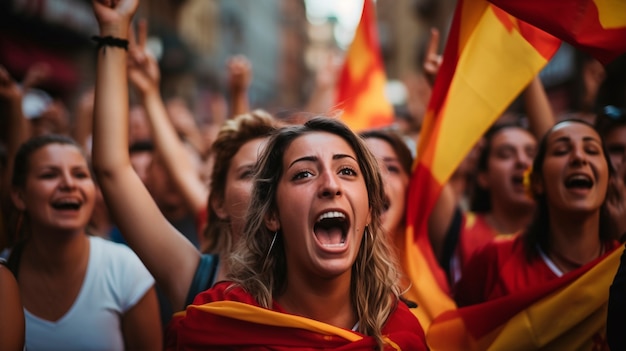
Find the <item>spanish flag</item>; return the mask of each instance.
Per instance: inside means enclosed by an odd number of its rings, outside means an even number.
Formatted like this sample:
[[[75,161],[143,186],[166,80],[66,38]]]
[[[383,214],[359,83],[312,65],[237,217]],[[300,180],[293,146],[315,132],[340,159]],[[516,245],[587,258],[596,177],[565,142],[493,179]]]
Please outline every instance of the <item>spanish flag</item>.
[[[272,350],[277,351],[286,350],[332,350],[343,351],[370,350],[378,347],[374,338],[355,331],[342,328],[304,317],[286,313],[275,303],[272,310],[260,307],[254,298],[240,287],[235,287],[229,282],[220,282],[211,289],[199,294],[191,305],[184,311],[175,314],[166,333],[166,350]],[[406,305],[399,303],[397,307],[390,315],[381,331],[385,345],[384,351],[398,351],[402,350],[413,351],[427,350],[424,334],[414,316]]]
[[[626,52],[626,1],[620,0],[526,0],[522,1],[514,0],[489,0],[489,1],[511,14],[557,37],[590,54],[604,64],[607,64],[622,54]]]
[[[617,270],[625,246],[621,246],[595,264],[591,263],[543,286],[533,287],[527,290],[480,304],[449,311],[436,318],[427,333],[427,340],[432,350],[602,350],[606,344],[606,325],[609,288]]]
[[[336,106],[343,111],[341,118],[352,130],[357,131],[391,125],[394,121],[394,115],[393,108],[385,96],[386,74],[380,52],[376,22],[375,7],[372,0],[364,0],[363,8],[360,21],[353,40],[346,54],[346,58],[338,79],[336,101]]]
[[[436,316],[456,307],[450,297],[446,276],[438,264],[430,245],[427,230],[428,219],[443,186],[466,155],[483,134],[547,63],[561,45],[559,40],[511,16],[484,0],[459,0],[444,53],[442,65],[436,79],[420,136],[418,154],[409,188],[407,208],[407,232],[403,242],[398,243],[402,265],[411,283],[405,297],[418,303],[418,316],[425,330]]]

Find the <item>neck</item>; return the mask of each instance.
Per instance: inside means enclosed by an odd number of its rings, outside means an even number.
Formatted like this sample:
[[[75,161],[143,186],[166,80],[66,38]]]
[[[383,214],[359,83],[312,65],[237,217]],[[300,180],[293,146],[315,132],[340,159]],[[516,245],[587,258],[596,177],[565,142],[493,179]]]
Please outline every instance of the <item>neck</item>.
[[[41,232],[33,228],[30,238],[26,244],[21,261],[34,269],[49,272],[57,272],[74,269],[84,260],[85,255],[89,255],[88,247],[89,247],[88,237],[83,232],[67,233]]]
[[[550,256],[555,259],[555,263],[559,264],[568,271],[575,269],[597,258],[603,254],[604,246],[599,237],[599,212],[589,215],[580,215],[572,216],[571,214],[563,215],[559,215],[551,212],[550,215],[551,220],[550,225]]]
[[[496,232],[504,234],[511,234],[516,233],[523,229],[531,222],[533,214],[533,208],[528,206],[517,206],[513,208],[511,207],[502,206],[495,204],[497,205],[492,206],[492,210],[485,216],[488,223]]]
[[[287,289],[277,300],[281,307],[288,313],[299,315],[339,327],[351,330],[358,320],[350,297],[350,271],[346,280],[343,277],[325,280],[326,279],[311,279],[297,277],[294,281],[289,275]]]

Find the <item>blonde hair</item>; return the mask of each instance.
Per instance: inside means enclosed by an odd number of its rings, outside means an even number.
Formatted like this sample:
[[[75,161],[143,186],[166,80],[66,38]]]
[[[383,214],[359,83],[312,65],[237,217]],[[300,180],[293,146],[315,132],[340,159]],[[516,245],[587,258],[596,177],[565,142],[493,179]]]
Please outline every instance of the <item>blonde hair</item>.
[[[367,187],[369,205],[371,213],[371,223],[366,229],[355,261],[352,267],[352,275],[350,296],[358,319],[358,332],[375,337],[382,350],[384,343],[381,331],[389,316],[396,307],[401,293],[399,285],[400,274],[386,235],[382,231],[380,216],[384,205],[384,193],[382,181],[376,160],[363,141],[342,123],[334,119],[322,117],[317,117],[308,121],[303,125],[285,127],[273,135],[257,165],[252,196],[242,239],[231,257],[229,278],[253,296],[262,307],[271,308],[274,296],[280,295],[286,287],[286,261],[283,243],[279,236],[271,248],[274,233],[265,226],[264,217],[276,211],[276,192],[283,170],[282,164],[284,153],[294,139],[306,134],[321,131],[337,135],[344,139],[354,150]]]

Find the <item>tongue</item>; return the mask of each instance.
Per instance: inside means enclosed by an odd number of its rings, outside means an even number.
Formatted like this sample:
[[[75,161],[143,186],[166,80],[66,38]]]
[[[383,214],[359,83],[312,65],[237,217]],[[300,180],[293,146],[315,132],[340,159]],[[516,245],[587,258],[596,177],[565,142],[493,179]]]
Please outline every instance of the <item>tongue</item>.
[[[343,243],[342,237],[343,237],[341,229],[337,227],[331,227],[329,228],[317,228],[315,232],[317,238],[321,244],[325,246],[330,245],[337,245]]]

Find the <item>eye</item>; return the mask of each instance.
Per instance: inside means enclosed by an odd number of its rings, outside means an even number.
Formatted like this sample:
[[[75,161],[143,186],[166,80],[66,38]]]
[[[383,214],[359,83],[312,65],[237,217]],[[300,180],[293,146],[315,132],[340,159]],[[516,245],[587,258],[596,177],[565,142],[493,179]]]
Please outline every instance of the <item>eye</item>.
[[[400,172],[401,172],[399,167],[395,165],[387,165],[386,167],[388,171],[388,172],[396,174],[400,174]]]
[[[570,147],[567,145],[558,145],[554,147],[553,148],[551,153],[554,155],[559,156],[567,154],[570,150]]]
[[[340,169],[339,174],[341,175],[356,176],[357,174],[357,173],[353,168],[349,167],[344,167]]]
[[[307,170],[303,170],[305,171],[300,171],[295,174],[292,178],[292,180],[298,180],[311,177],[312,175],[312,173]]]
[[[40,174],[38,178],[43,179],[52,179],[56,177],[57,175],[57,173],[55,172],[44,172]]]
[[[591,155],[596,155],[600,154],[600,149],[598,146],[594,145],[587,145],[585,148],[585,152],[586,152]]]
[[[253,177],[254,173],[252,169],[249,169],[244,171],[240,174],[239,179],[251,179]]]

